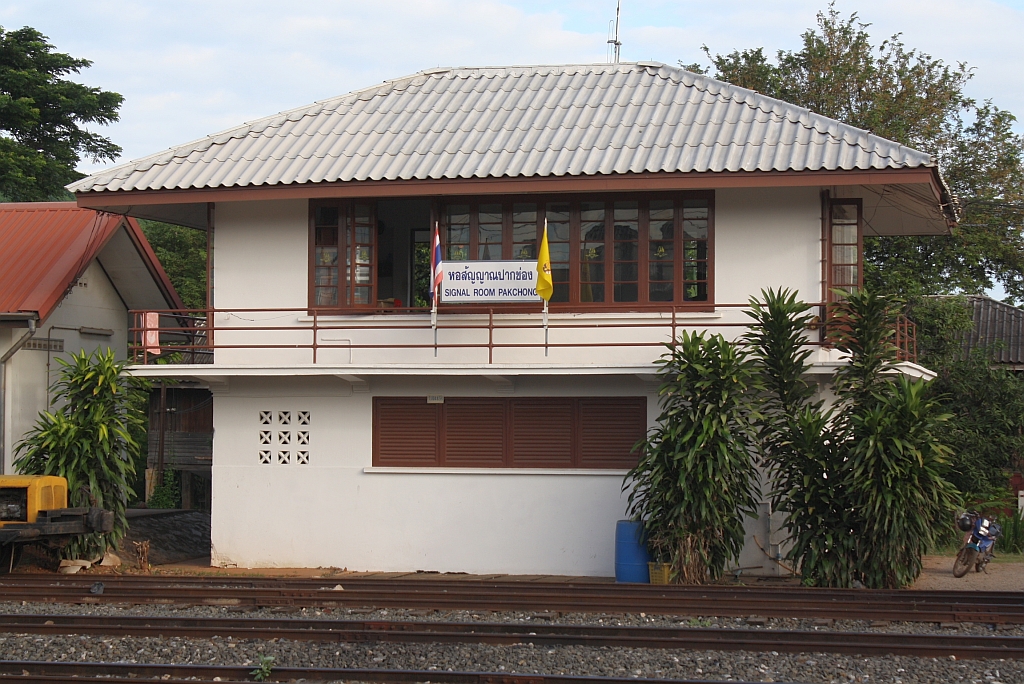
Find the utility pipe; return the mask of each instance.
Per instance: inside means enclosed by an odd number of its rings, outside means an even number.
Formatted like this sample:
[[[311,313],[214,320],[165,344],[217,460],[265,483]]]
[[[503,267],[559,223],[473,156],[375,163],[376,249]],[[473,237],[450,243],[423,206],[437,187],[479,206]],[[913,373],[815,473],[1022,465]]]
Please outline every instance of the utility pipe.
[[[34,317],[26,317],[28,331],[0,357],[0,474],[5,473],[6,451],[6,367],[7,363],[28,341],[36,333],[36,321]]]

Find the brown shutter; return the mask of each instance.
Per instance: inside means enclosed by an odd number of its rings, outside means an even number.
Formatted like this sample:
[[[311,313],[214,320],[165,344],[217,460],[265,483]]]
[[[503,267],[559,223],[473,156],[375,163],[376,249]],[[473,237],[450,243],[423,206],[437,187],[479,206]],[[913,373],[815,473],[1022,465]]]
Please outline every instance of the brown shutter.
[[[425,397],[375,397],[374,401],[373,432],[373,466],[403,466],[412,467],[440,465],[439,456],[440,405],[426,403]]]
[[[637,464],[638,454],[632,453],[635,443],[646,436],[647,416],[646,397],[595,397],[579,399],[580,413],[580,468],[630,468]]]
[[[444,406],[445,418],[445,446],[444,465],[451,467],[504,467],[506,400],[483,398],[446,398]]]
[[[542,398],[512,399],[512,440],[513,444],[512,463],[514,467],[539,467],[566,468],[573,466],[572,448],[573,424],[573,400],[569,398],[546,399]]]

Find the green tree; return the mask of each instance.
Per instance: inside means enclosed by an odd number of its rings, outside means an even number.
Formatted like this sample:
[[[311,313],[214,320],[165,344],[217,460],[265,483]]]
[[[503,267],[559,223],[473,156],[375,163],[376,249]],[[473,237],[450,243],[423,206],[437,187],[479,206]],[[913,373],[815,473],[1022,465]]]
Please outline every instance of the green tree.
[[[752,457],[754,432],[751,398],[754,369],[742,348],[717,335],[683,332],[660,361],[659,375],[663,381],[659,391],[662,410],[657,426],[639,446],[640,460],[627,476],[624,488],[630,487],[629,512],[636,520],[643,520],[649,546],[658,560],[671,563],[675,580],[693,584],[720,577],[727,563],[738,558],[744,539],[743,517],[755,514],[757,477]]]
[[[802,33],[802,47],[795,51],[778,51],[773,62],[760,47],[716,55],[704,47],[718,78],[809,109],[936,156],[951,189],[961,203],[962,219],[952,235],[875,237],[865,239],[865,277],[872,289],[904,296],[984,291],[999,281],[1012,300],[1024,300],[1024,238],[1020,229],[1024,203],[1024,139],[1011,130],[1016,118],[987,101],[979,103],[963,94],[973,71],[963,63],[951,65],[905,45],[898,33],[876,46],[856,13],[844,19],[832,4],[817,16],[817,26]]]
[[[141,220],[140,224],[156,255],[186,307],[192,309],[201,309],[206,307],[206,279],[207,237],[204,231],[160,222]]]
[[[771,480],[773,505],[784,514],[791,542],[788,558],[799,564],[803,580],[809,585],[847,587],[858,581],[871,588],[899,588],[912,582],[921,571],[921,556],[935,540],[936,521],[948,516],[956,500],[956,491],[947,480],[949,449],[943,442],[942,426],[947,418],[936,401],[928,397],[924,381],[910,380],[895,371],[894,316],[897,307],[893,301],[864,291],[850,294],[836,309],[834,345],[850,355],[851,362],[840,369],[833,380],[837,403],[828,409],[805,380],[809,368],[805,334],[812,321],[808,307],[791,292],[762,292],[762,302],[752,301],[750,314],[756,321],[744,338],[758,361],[765,391],[759,435]]]
[[[90,66],[91,61],[56,52],[44,35],[29,26],[9,32],[0,27],[0,175],[0,194],[9,201],[39,201],[67,198],[64,186],[83,176],[74,169],[83,157],[96,161],[113,161],[122,150],[108,139],[83,128],[87,123],[106,125],[118,120],[118,111],[123,101],[122,95],[74,82],[65,78]]]
[[[69,503],[73,507],[97,506],[114,512],[114,527],[112,533],[85,535],[74,540],[63,552],[70,558],[93,558],[105,552],[109,545],[115,548],[127,530],[126,508],[146,423],[144,412],[137,407],[145,406],[146,381],[123,374],[125,362],[116,360],[114,351],[72,354],[70,360],[56,359],[64,367],[53,387],[52,411],[42,413],[27,437],[17,445],[15,465],[20,473],[56,475],[67,478]]]

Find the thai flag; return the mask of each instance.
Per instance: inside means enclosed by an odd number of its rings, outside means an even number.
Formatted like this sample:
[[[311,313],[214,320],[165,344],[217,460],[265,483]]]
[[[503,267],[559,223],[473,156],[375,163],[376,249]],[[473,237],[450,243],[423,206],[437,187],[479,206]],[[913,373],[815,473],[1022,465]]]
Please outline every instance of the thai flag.
[[[440,287],[443,278],[442,255],[437,222],[435,225],[431,255],[431,283],[429,296],[433,301]]]

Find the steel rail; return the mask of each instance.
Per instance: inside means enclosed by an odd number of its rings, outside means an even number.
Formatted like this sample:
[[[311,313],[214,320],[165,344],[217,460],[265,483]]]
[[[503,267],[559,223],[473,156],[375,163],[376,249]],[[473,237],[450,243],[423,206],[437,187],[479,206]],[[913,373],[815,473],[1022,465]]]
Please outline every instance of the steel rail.
[[[744,588],[713,586],[690,587],[586,583],[454,581],[415,580],[411,581],[324,578],[308,579],[196,577],[186,578],[94,575],[76,578],[24,575],[0,579],[0,600],[82,603],[184,604],[222,606],[272,606],[408,608],[446,610],[494,610],[635,613],[687,615],[799,617],[869,620],[1012,623],[1024,624],[1024,595],[1012,592],[936,592],[808,589],[804,588]],[[103,584],[103,594],[90,593],[97,580]]]
[[[230,618],[183,618],[179,617],[31,615],[0,615],[0,632],[26,634],[99,634],[111,636],[211,638],[215,636],[248,639],[365,643],[388,642],[413,643],[472,643],[498,645],[529,643],[546,646],[580,646],[659,649],[773,651],[814,653],[823,652],[862,655],[901,655],[921,657],[993,658],[1024,658],[1024,637],[929,634],[729,628],[611,626],[600,625],[409,621]]]
[[[65,684],[80,684],[87,678],[100,678],[105,681],[154,679],[172,684],[212,682],[251,682],[252,666],[215,666],[205,665],[8,661],[0,660],[0,682],[16,682],[39,681]],[[275,666],[265,681],[293,681],[297,680],[400,683],[427,682],[442,684],[722,684],[708,680],[657,679],[492,672],[458,672],[435,670],[400,670],[380,668],[300,668]],[[751,684],[731,679],[731,684]]]

